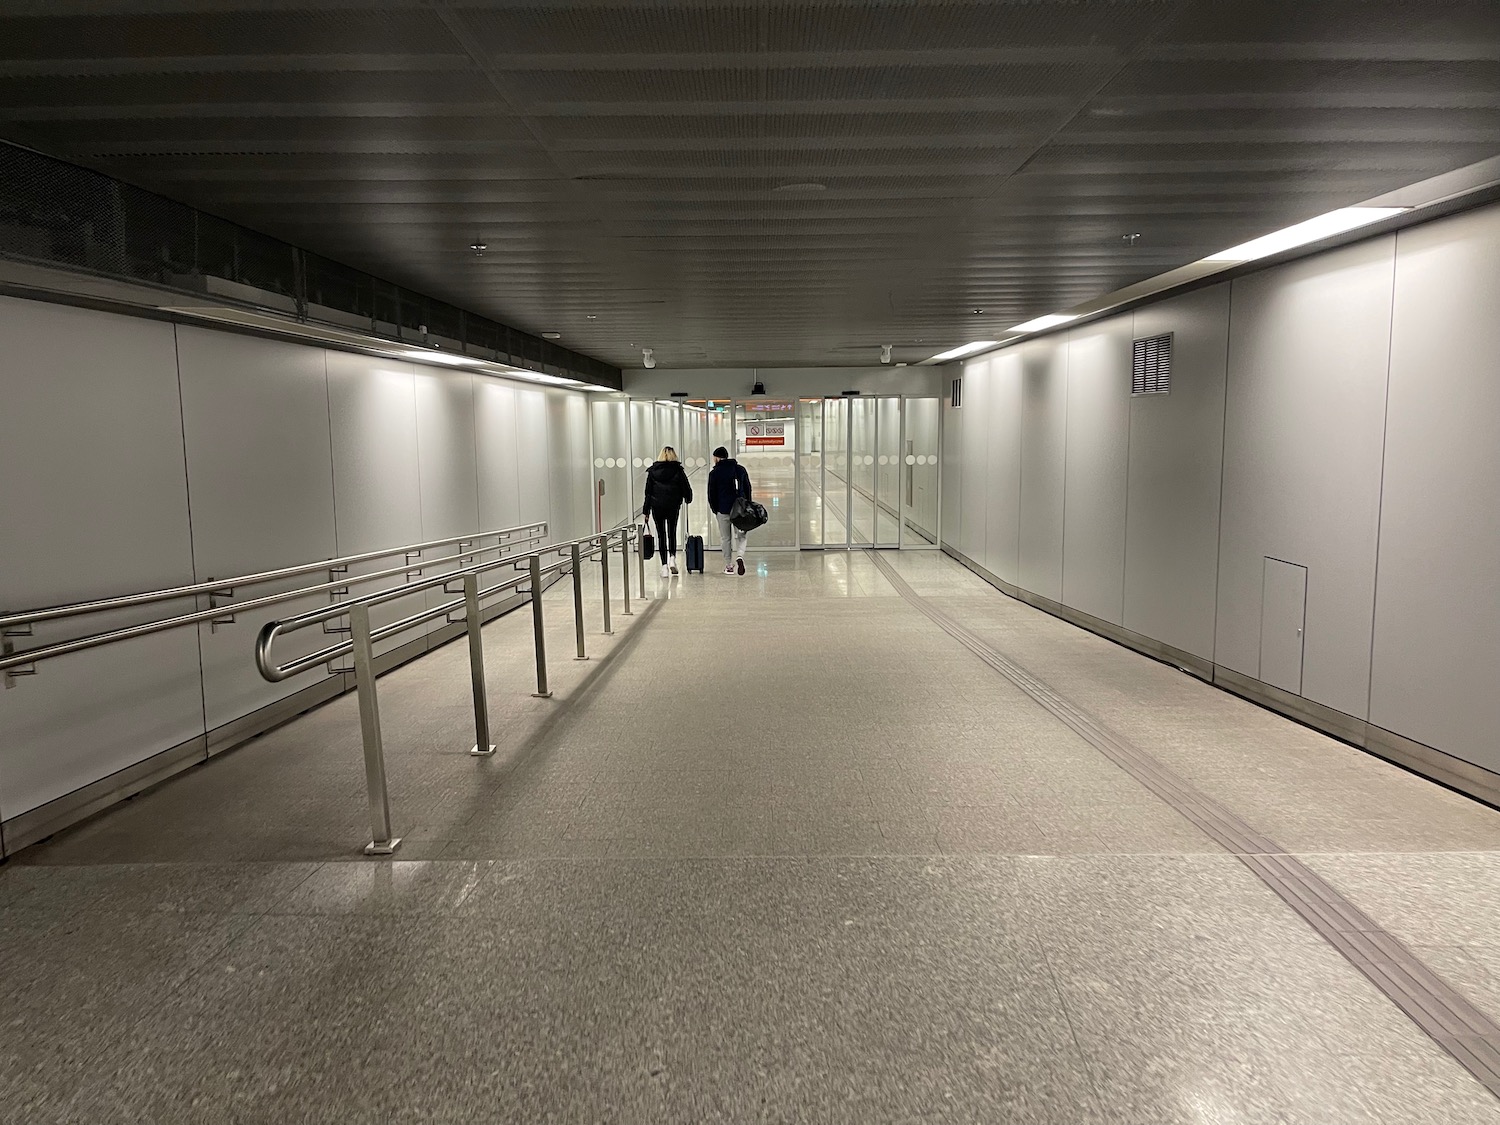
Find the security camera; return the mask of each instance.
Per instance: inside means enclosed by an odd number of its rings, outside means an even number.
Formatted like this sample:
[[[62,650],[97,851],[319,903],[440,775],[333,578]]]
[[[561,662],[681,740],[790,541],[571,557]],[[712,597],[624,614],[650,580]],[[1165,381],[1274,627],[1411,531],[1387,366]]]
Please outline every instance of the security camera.
[[[643,358],[643,363],[645,368],[650,369],[656,367],[656,361],[654,357],[654,349],[650,348],[643,348],[642,352]]]
[[[880,362],[883,364],[890,364],[892,361],[892,351],[893,345],[889,344],[880,344],[881,354]]]

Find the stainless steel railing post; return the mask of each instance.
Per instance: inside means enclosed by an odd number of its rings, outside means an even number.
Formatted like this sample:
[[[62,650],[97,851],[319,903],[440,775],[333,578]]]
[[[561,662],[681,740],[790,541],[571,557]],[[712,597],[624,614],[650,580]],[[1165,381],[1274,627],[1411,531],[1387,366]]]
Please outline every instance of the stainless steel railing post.
[[[602,582],[603,615],[603,634],[612,635],[611,619],[609,570],[610,566],[609,541],[609,536],[606,532],[599,541]]]
[[[622,591],[623,603],[622,616],[633,616],[630,606],[630,574],[629,541],[630,532],[628,527],[621,529],[621,539],[620,550],[622,562]]]
[[[539,555],[531,554],[529,561],[537,679],[537,690],[533,696],[537,698],[550,698],[552,694],[548,685],[544,623],[542,599],[541,562]]]
[[[572,571],[576,642],[576,659],[581,661],[589,659],[586,652],[580,545],[575,541],[571,547],[570,555]]]
[[[354,602],[349,609],[352,643],[371,819],[372,841],[363,848],[366,855],[389,855],[395,852],[401,841],[392,836],[372,641],[368,605]]]
[[[490,741],[482,632],[482,623],[478,593],[478,574],[469,572],[463,579],[467,631],[471,670],[476,742],[470,753],[479,756],[493,755],[497,747]]]

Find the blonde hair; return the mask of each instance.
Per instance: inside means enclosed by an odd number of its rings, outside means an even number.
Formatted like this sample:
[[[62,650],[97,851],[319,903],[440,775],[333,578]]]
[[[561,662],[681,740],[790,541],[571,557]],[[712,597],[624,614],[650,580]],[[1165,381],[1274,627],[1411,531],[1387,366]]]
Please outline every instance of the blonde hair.
[[[661,451],[658,457],[658,461],[662,461],[675,462],[679,460],[676,452],[672,446],[664,446]]]

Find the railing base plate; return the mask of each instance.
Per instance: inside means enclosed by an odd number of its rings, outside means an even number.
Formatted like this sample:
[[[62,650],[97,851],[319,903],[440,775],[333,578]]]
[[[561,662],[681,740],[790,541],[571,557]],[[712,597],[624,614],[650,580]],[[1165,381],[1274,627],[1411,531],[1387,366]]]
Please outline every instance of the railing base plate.
[[[388,841],[373,841],[363,847],[364,854],[371,856],[387,856],[395,853],[403,838],[394,838]]]
[[[492,744],[486,749],[481,749],[477,744],[470,750],[470,754],[474,756],[492,756],[496,751],[496,746]]]
[[[553,697],[553,693],[550,691],[543,693],[531,693],[533,698],[546,699]]]

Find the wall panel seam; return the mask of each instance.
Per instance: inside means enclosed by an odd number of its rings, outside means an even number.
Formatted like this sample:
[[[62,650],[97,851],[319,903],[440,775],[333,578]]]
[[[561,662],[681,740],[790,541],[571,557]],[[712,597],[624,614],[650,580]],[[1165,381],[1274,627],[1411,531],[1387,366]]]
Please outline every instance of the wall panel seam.
[[[330,497],[334,537],[334,558],[341,557],[344,553],[340,542],[337,497],[337,479],[335,447],[332,418],[331,385],[327,361],[328,353],[327,349],[320,349],[323,359],[325,390],[325,405],[329,439]],[[338,599],[330,597],[331,601]]]
[[[1221,419],[1221,440],[1219,465],[1220,485],[1216,516],[1215,557],[1214,573],[1215,577],[1214,615],[1210,650],[1215,663],[1219,660],[1218,633],[1224,552],[1224,505],[1227,456],[1227,427],[1230,397],[1233,314],[1236,281],[1230,280],[1226,290],[1226,310],[1223,349],[1224,373]]]
[[[1384,406],[1381,431],[1382,441],[1380,472],[1377,494],[1376,520],[1370,615],[1369,662],[1367,672],[1367,687],[1365,715],[1367,721],[1371,720],[1373,704],[1373,685],[1376,657],[1376,631],[1379,614],[1381,538],[1384,527],[1384,495],[1390,419],[1390,403],[1393,362],[1397,275],[1402,231],[1396,231],[1392,238],[1392,249],[1390,283],[1390,297]]]
[[[182,447],[184,490],[190,557],[190,567],[194,583],[203,580],[198,570],[196,556],[196,541],[193,518],[191,471],[186,433],[186,418],[180,350],[179,326],[175,322],[172,326],[175,377],[178,393],[179,418]],[[193,626],[199,676],[198,691],[203,733],[206,739],[208,728],[206,702],[206,677],[203,652],[202,625]],[[194,598],[194,609],[198,604],[198,599]],[[208,751],[205,744],[205,758]]]

